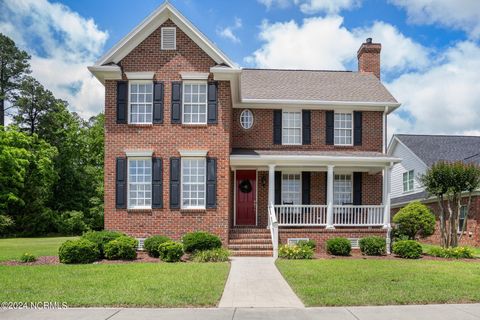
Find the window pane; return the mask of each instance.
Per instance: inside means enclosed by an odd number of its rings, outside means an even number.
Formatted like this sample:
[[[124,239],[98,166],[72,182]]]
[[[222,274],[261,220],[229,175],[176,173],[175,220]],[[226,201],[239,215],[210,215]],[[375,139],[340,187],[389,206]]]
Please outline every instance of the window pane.
[[[206,93],[207,89],[207,83],[197,84],[184,84],[183,97],[183,123],[192,124],[203,124],[207,122],[207,97]]]
[[[353,127],[352,114],[348,113],[334,113],[334,145],[352,145],[353,141],[352,137],[353,131]]]
[[[141,84],[139,83],[131,82],[130,85],[130,123],[152,123],[153,101],[153,83],[147,83]]]
[[[143,208],[151,206],[151,159],[129,158],[128,161],[128,186],[129,190],[128,195],[128,208]]]
[[[182,158],[182,208],[201,208],[205,206],[205,198],[206,178],[205,174],[206,170],[206,159],[196,159]]]
[[[336,174],[334,177],[334,205],[350,204],[352,203],[353,195],[353,191],[352,176],[349,174]]]
[[[301,130],[302,126],[301,119],[301,112],[282,112],[282,144],[301,144]]]
[[[282,204],[294,204],[296,205],[301,204],[301,181],[300,174],[282,174]]]

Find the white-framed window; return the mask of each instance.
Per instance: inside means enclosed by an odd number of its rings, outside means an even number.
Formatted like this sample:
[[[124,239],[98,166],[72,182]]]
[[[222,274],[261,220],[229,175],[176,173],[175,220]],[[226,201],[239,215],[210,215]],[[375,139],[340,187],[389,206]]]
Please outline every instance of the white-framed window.
[[[353,145],[353,117],[352,113],[334,113],[334,145]]]
[[[301,112],[293,111],[282,111],[282,144],[287,145],[302,145],[302,116]]]
[[[153,113],[153,81],[140,81],[129,81],[129,123],[136,124],[145,124],[152,123]]]
[[[414,187],[414,170],[409,170],[411,171],[404,172],[403,175],[403,192],[408,192],[413,191]]]
[[[181,193],[182,197],[181,202],[181,207],[184,209],[204,209],[206,200],[206,158],[182,158],[181,161]]]
[[[246,109],[242,111],[240,115],[240,123],[243,129],[250,129],[253,125],[254,120],[252,111],[248,109]]]
[[[281,190],[281,194],[282,204],[290,204],[297,205],[301,204],[301,174],[297,173],[283,173],[282,175]]]
[[[128,159],[128,208],[133,209],[147,209],[151,208],[152,191],[152,158],[140,158],[133,157]]]
[[[207,83],[202,81],[198,81],[194,82],[183,82],[183,113],[183,123],[188,124],[207,124]]]
[[[176,48],[176,28],[174,27],[162,27],[161,30],[161,50],[175,50]]]
[[[466,206],[462,206],[460,210],[459,222],[458,227],[458,232],[462,232],[464,224],[468,223],[467,222],[467,208]]]
[[[351,204],[353,201],[353,191],[352,174],[334,174],[334,204],[336,205]]]

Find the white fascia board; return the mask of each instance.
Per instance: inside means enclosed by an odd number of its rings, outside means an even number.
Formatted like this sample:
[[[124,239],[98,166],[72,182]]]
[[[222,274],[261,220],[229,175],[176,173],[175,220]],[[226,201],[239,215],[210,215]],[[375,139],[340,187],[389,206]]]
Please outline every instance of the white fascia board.
[[[87,68],[103,85],[106,79],[107,80],[120,80],[122,79],[122,75],[121,68],[118,66],[110,66],[112,65],[102,66],[95,65],[93,66],[88,66]]]
[[[206,157],[208,152],[208,150],[178,150],[182,158],[183,157]]]
[[[151,71],[153,72],[125,72],[125,74],[129,80],[151,80],[154,78],[155,72]]]
[[[242,98],[241,101],[242,103],[263,104],[282,104],[305,105],[317,105],[340,106],[348,106],[352,107],[359,106],[372,106],[385,108],[389,108],[389,112],[393,111],[393,109],[399,107],[401,103],[385,102],[369,102],[347,101],[335,101],[313,100],[302,100],[280,99],[260,99]]]
[[[209,76],[209,73],[195,72],[180,72],[180,74],[183,80],[207,80]]]
[[[153,150],[125,150],[125,153],[127,157],[152,157],[153,153]]]

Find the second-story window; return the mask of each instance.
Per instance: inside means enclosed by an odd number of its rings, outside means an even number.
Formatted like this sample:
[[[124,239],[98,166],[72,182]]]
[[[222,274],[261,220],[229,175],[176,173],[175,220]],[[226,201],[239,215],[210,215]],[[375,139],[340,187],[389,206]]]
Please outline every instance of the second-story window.
[[[334,145],[344,145],[348,146],[353,145],[353,118],[351,113],[334,113]]]
[[[183,87],[183,124],[207,124],[207,82],[184,82]]]
[[[411,171],[405,172],[403,174],[403,190],[404,192],[408,192],[413,191],[414,187],[414,170],[409,170]]]
[[[282,116],[282,144],[287,145],[302,145],[302,116],[301,112],[283,111]]]
[[[152,81],[132,81],[129,83],[130,89],[129,104],[129,123],[136,124],[145,124],[152,123],[153,109],[153,85]]]

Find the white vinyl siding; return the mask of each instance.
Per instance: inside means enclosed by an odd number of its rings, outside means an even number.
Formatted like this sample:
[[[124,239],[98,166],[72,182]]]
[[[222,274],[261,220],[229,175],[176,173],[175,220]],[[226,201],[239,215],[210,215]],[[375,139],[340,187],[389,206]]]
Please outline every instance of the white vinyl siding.
[[[183,87],[183,124],[207,124],[207,82],[184,82]]]
[[[128,209],[147,209],[151,208],[151,204],[152,162],[152,158],[128,158]]]
[[[129,123],[134,124],[151,124],[153,115],[153,81],[129,81]]]
[[[302,116],[301,112],[282,111],[282,145],[302,145]]]
[[[353,189],[352,174],[334,174],[334,205],[338,205],[349,204],[353,203]]]
[[[292,204],[297,205],[301,204],[301,175],[299,174],[284,173],[282,175],[281,192],[282,204]]]
[[[353,145],[353,117],[352,113],[334,113],[334,145],[344,145],[348,146]]]
[[[176,28],[174,27],[164,27],[162,28],[161,29],[161,50],[175,50],[176,48]]]
[[[204,209],[206,200],[206,158],[181,158],[181,181],[182,209]]]
[[[404,172],[403,175],[403,191],[404,193],[413,191],[414,189],[414,181],[415,179],[414,174],[414,170],[409,170],[411,171]]]

